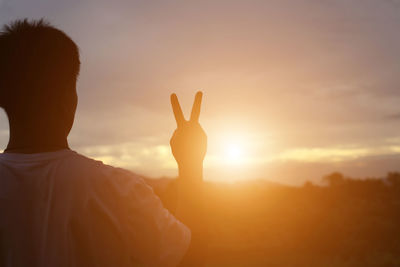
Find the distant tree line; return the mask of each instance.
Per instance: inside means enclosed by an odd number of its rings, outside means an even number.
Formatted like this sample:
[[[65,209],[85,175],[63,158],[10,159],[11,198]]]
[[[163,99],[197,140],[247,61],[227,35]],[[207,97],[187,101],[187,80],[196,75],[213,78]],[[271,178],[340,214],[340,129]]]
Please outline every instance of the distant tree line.
[[[322,178],[323,183],[324,183],[331,187],[335,187],[358,183],[367,183],[371,184],[382,185],[400,189],[400,172],[388,172],[386,176],[382,178],[371,177],[361,178],[355,179],[357,178],[348,177],[344,176],[341,172],[334,172],[327,175]],[[313,183],[307,180],[304,185],[306,187],[313,186]]]

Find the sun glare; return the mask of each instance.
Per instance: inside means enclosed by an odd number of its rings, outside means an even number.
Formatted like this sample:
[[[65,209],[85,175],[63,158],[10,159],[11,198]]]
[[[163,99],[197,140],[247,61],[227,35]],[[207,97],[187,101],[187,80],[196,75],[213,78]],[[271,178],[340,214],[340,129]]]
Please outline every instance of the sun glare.
[[[237,134],[227,134],[222,137],[222,140],[219,153],[222,161],[227,164],[236,165],[240,165],[244,163],[245,159],[245,154],[247,155],[246,143],[246,139],[243,135]]]
[[[238,163],[241,161],[242,157],[242,147],[237,143],[228,143],[224,149],[225,157],[226,161],[229,163]]]

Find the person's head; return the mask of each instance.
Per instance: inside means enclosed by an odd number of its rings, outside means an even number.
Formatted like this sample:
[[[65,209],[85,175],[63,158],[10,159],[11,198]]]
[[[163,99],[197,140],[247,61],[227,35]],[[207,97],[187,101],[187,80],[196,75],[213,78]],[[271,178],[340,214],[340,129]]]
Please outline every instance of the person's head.
[[[55,28],[43,20],[31,21],[25,19],[15,21],[3,27],[0,33],[0,105],[6,112],[11,124],[20,124],[26,127],[37,127],[51,132],[55,135],[63,135],[67,136],[72,126],[77,103],[76,84],[80,66],[78,46],[63,32]]]

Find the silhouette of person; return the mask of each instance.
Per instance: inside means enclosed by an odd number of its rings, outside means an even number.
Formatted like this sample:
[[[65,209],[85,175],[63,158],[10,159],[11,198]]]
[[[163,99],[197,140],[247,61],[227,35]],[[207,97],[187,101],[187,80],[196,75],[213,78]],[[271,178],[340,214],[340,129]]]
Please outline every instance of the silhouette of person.
[[[160,200],[142,178],[127,170],[106,165],[77,153],[69,148],[67,138],[73,124],[77,102],[76,83],[80,66],[78,47],[66,34],[42,20],[32,21],[26,19],[16,21],[4,27],[0,35],[0,105],[5,111],[9,120],[10,136],[7,147],[0,157],[0,266],[175,266],[179,264],[189,266],[203,265],[204,241],[202,234],[203,215],[202,198],[202,172],[207,143],[206,135],[198,123],[202,94],[197,92],[190,120],[185,120],[176,95],[170,97],[178,127],[171,139],[171,148],[179,168],[179,179],[178,204],[174,215],[164,208]]]

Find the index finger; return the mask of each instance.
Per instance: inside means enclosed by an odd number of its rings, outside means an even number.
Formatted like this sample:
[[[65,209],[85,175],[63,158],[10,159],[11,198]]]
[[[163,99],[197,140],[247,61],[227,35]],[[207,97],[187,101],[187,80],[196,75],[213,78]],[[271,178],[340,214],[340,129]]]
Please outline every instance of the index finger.
[[[183,125],[185,120],[184,117],[182,110],[177,97],[175,93],[171,95],[171,103],[173,111],[178,128],[179,127]]]
[[[200,91],[199,90],[196,94],[194,102],[191,113],[190,121],[194,122],[198,122],[199,117],[200,113],[202,98],[203,93]]]

